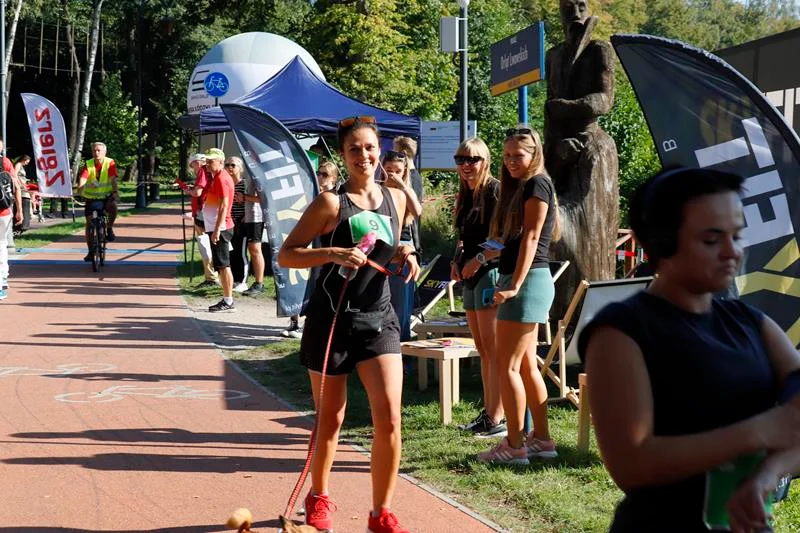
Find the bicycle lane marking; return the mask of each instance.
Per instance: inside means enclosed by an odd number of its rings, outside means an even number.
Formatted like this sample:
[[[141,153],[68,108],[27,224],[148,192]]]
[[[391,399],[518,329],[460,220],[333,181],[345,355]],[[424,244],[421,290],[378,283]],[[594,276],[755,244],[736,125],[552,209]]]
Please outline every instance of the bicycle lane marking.
[[[119,385],[106,388],[98,392],[83,391],[59,394],[54,396],[55,400],[67,403],[105,403],[122,400],[126,397],[133,396],[147,396],[160,399],[199,400],[222,400],[229,401],[250,398],[250,394],[246,392],[232,389],[220,389],[210,390],[190,387],[185,385],[169,385],[161,387],[141,387],[130,385]],[[21,366],[0,366],[0,378],[28,376],[50,377],[65,376],[78,376],[116,370],[117,366],[106,363],[71,363],[58,365],[54,368],[46,369]]]

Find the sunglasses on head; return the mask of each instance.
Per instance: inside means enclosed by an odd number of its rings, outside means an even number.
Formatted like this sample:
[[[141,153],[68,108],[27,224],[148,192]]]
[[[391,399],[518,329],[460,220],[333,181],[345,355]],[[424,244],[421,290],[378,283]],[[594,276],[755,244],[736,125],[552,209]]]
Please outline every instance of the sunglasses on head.
[[[472,165],[476,164],[484,159],[480,156],[471,156],[457,155],[453,157],[456,165],[462,165],[467,164]]]
[[[405,161],[407,157],[406,152],[392,150],[388,150],[385,154],[384,161]]]
[[[340,120],[338,126],[341,128],[346,128],[352,126],[358,122],[360,123],[375,124],[376,120],[374,116],[363,115],[365,116],[356,116],[350,117]]]
[[[511,128],[505,131],[507,137],[511,137],[517,135],[533,135],[533,130],[529,128]]]

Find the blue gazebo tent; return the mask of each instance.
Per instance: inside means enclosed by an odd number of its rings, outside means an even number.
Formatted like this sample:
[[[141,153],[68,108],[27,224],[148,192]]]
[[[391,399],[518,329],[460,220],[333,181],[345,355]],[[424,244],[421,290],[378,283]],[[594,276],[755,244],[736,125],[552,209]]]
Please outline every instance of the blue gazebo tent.
[[[249,93],[234,101],[267,112],[292,132],[316,135],[329,135],[335,133],[340,120],[347,117],[369,115],[375,117],[382,136],[389,137],[404,135],[419,138],[421,122],[419,118],[389,111],[363,103],[344,94],[315,75],[298,55],[280,71]],[[205,134],[229,131],[230,127],[224,114],[219,107],[204,109],[199,115],[187,115],[178,120],[183,127]]]

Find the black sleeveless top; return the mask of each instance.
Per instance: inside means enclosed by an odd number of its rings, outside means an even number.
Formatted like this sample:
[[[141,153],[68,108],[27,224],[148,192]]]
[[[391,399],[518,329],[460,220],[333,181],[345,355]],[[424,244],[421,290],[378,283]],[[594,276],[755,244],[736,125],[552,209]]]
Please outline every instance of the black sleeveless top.
[[[710,311],[702,314],[690,313],[657,296],[642,291],[622,301],[612,303],[603,308],[581,332],[577,343],[580,356],[584,361],[589,340],[598,326],[611,326],[633,339],[640,348],[651,385],[653,401],[653,434],[659,436],[673,436],[699,433],[734,424],[768,410],[778,403],[779,387],[761,331],[764,314],[738,300],[714,300]],[[673,482],[630,489],[617,508],[611,529],[612,533],[689,533],[709,531],[702,521],[705,489],[705,474],[698,474]]]
[[[368,257],[380,265],[388,265],[394,256],[399,243],[397,212],[391,194],[385,187],[380,186],[384,199],[376,210],[363,210],[354,203],[342,187],[338,191],[340,205],[338,223],[332,232],[322,235],[320,239],[322,247],[334,247],[351,248],[357,245],[369,231],[375,231],[377,235],[376,245]],[[390,294],[388,286],[387,276],[369,265],[365,265],[358,269],[356,276],[350,281],[340,311],[374,311],[390,304]],[[314,292],[311,296],[307,311],[307,316],[318,313],[333,315],[345,278],[339,274],[340,265],[330,262],[321,267]]]

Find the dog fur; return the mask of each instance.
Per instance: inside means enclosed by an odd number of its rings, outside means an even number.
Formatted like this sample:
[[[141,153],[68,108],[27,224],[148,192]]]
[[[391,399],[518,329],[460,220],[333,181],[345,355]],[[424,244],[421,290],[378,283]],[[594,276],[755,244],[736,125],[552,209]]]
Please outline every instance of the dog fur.
[[[240,508],[233,513],[226,523],[226,526],[232,529],[237,529],[239,533],[244,533],[251,532],[251,528],[253,521],[252,513],[247,508]],[[281,525],[283,533],[325,533],[309,525],[298,525],[283,516],[280,516]]]

